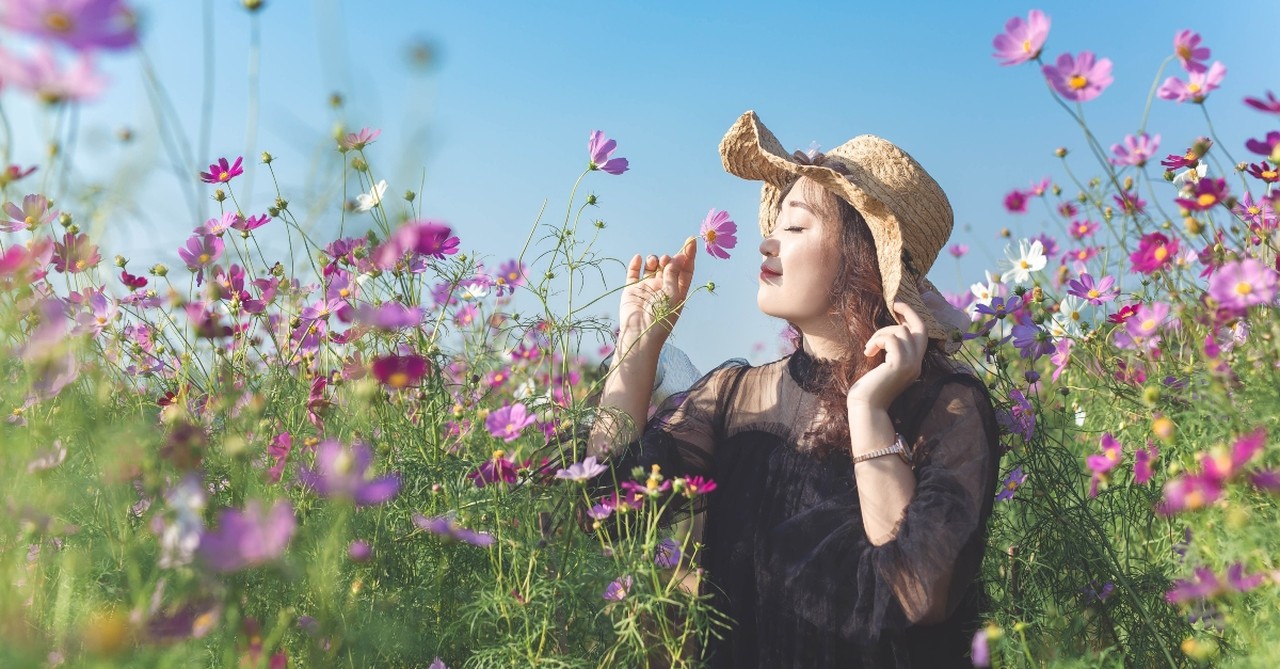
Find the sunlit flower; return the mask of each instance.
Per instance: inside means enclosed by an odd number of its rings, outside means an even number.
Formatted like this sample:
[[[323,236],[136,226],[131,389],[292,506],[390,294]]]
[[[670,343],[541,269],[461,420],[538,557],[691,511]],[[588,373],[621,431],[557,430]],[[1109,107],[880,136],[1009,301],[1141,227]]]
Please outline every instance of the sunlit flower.
[[[1226,67],[1220,62],[1215,61],[1207,70],[1194,70],[1188,72],[1188,81],[1184,82],[1178,77],[1171,76],[1164,81],[1157,91],[1157,95],[1162,99],[1183,102],[1202,103],[1211,92],[1219,87],[1226,74]]]
[[[1079,102],[1091,101],[1113,82],[1111,74],[1112,64],[1109,58],[1096,59],[1092,52],[1082,51],[1077,58],[1068,53],[1060,55],[1055,65],[1045,65],[1041,70],[1055,90],[1065,98]]]
[[[1157,152],[1160,141],[1160,134],[1150,137],[1145,132],[1137,136],[1126,135],[1122,144],[1113,144],[1111,150],[1115,157],[1109,160],[1114,165],[1124,165],[1142,167]]]
[[[340,149],[344,151],[353,150],[360,150],[369,144],[373,143],[380,135],[381,129],[371,129],[366,127],[357,132],[347,134],[339,142]]]
[[[23,230],[32,230],[50,223],[59,215],[58,211],[50,209],[49,202],[43,195],[35,194],[29,194],[23,198],[21,207],[11,202],[6,202],[3,207],[7,220],[0,219],[0,231],[7,232],[17,232]]]
[[[1085,300],[1094,305],[1099,305],[1114,299],[1119,295],[1119,290],[1115,286],[1116,280],[1114,276],[1106,276],[1099,280],[1095,280],[1093,276],[1087,273],[1082,273],[1079,278],[1068,281],[1069,294]]]
[[[135,15],[122,0],[9,0],[0,20],[9,28],[43,39],[55,40],[73,49],[84,51],[99,49],[124,49],[137,43],[137,23]]]
[[[1002,66],[1016,65],[1033,60],[1039,57],[1048,35],[1051,23],[1049,18],[1040,10],[1031,10],[1025,22],[1021,17],[1010,18],[1005,25],[1005,32],[995,36],[992,44],[996,51],[993,56],[1001,61]]]
[[[1153,232],[1142,236],[1139,242],[1139,247],[1130,256],[1133,271],[1149,274],[1169,267],[1179,252],[1179,241],[1177,237],[1169,237],[1159,232]]]
[[[1055,344],[1054,351],[1050,358],[1050,362],[1055,366],[1051,375],[1052,381],[1057,382],[1060,376],[1067,366],[1070,360],[1070,352],[1075,340],[1065,337],[1058,339]]]
[[[1211,53],[1209,48],[1200,46],[1202,39],[1198,33],[1188,29],[1184,29],[1176,33],[1174,37],[1174,51],[1182,65],[1188,72],[1201,72],[1205,70],[1204,62],[1209,58]]]
[[[63,235],[62,242],[54,242],[52,261],[56,271],[72,274],[80,273],[97,266],[101,259],[98,247],[90,242],[88,235],[84,233],[74,234],[69,232]]]
[[[193,232],[198,235],[211,235],[222,236],[228,229],[232,229],[236,221],[241,218],[238,213],[233,211],[226,211],[219,217],[210,218],[202,225],[194,229]]]
[[[298,473],[298,480],[301,485],[326,498],[352,500],[357,507],[382,504],[395,497],[400,487],[399,475],[393,474],[375,478],[370,471],[373,456],[372,449],[363,443],[353,443],[348,447],[333,439],[328,439],[316,446],[314,466],[301,468]]]
[[[86,101],[97,97],[106,86],[107,80],[96,72],[92,58],[86,54],[79,55],[70,66],[64,68],[52,50],[45,44],[37,48],[29,59],[22,59],[0,48],[0,77],[7,84],[29,92],[46,104]]]
[[[1018,466],[1013,469],[1000,485],[1000,490],[995,499],[997,501],[1007,501],[1013,498],[1017,489],[1021,487],[1026,480],[1027,476],[1022,467]]]
[[[231,572],[264,564],[275,560],[282,556],[296,529],[296,520],[290,502],[281,499],[268,509],[264,509],[259,501],[254,500],[247,503],[243,511],[230,509],[220,512],[218,528],[203,532],[197,552],[207,567],[219,572]]]
[[[600,170],[613,175],[619,175],[627,170],[629,164],[627,158],[610,158],[616,149],[617,144],[615,140],[606,138],[602,131],[594,130],[590,134],[588,151],[590,156],[589,170]]]
[[[473,531],[459,526],[452,515],[444,515],[430,518],[415,513],[412,518],[414,524],[425,531],[456,541],[482,547],[494,544],[496,540],[493,536],[485,533]]]
[[[556,472],[555,477],[559,479],[581,482],[591,479],[607,471],[608,467],[604,464],[598,463],[595,456],[588,456],[582,462],[573,464],[569,467],[560,469]]]
[[[201,172],[199,175],[200,179],[206,183],[213,184],[227,183],[237,176],[242,175],[244,171],[242,165],[243,157],[241,156],[236,158],[234,163],[230,163],[225,157],[219,158],[217,162],[209,165],[207,172]]]
[[[1265,183],[1271,184],[1280,181],[1280,169],[1266,161],[1261,161],[1258,163],[1251,163],[1247,165],[1246,172]]]
[[[1276,298],[1278,277],[1276,271],[1250,256],[1239,260],[1228,262],[1219,267],[1209,280],[1208,293],[1223,307],[1242,310],[1260,304],[1270,304]]]
[[[1043,244],[1038,240],[1021,240],[1016,256],[1008,246],[1005,251],[1011,267],[1001,275],[1001,280],[1007,283],[1022,284],[1030,281],[1031,273],[1041,271],[1047,265],[1047,259],[1044,253]]]
[[[356,196],[354,210],[358,212],[367,212],[381,204],[382,199],[388,187],[386,180],[380,180],[377,184],[373,185],[368,193],[361,193]]]
[[[728,249],[735,248],[737,242],[736,235],[737,227],[734,221],[730,220],[728,212],[711,209],[701,225],[700,230],[700,235],[704,241],[706,250],[712,256],[724,259],[729,259]]]
[[[231,222],[230,227],[242,232],[248,232],[264,226],[273,219],[267,214],[261,214],[257,216],[244,217],[237,215],[234,221]]]

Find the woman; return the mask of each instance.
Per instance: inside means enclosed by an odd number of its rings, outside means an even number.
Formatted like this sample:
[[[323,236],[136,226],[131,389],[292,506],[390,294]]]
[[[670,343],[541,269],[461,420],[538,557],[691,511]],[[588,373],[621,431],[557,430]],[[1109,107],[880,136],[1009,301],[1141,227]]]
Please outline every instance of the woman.
[[[788,154],[752,112],[745,113],[720,143],[725,168],[735,175],[764,182],[760,217],[762,262],[757,301],[762,312],[787,320],[797,333],[795,354],[758,368],[731,361],[712,371],[645,421],[659,353],[677,319],[692,279],[696,247],[691,239],[677,255],[631,259],[620,311],[620,334],[601,402],[644,428],[638,439],[618,427],[628,420],[600,420],[591,440],[592,453],[610,456],[620,478],[636,466],[660,465],[666,477],[700,475],[715,479],[718,488],[707,497],[701,565],[715,605],[736,622],[727,635],[704,651],[714,667],[965,667],[969,640],[978,623],[980,588],[975,580],[985,544],[985,522],[991,511],[998,456],[994,415],[983,384],[946,358],[959,339],[923,305],[920,287],[932,289],[923,277],[950,235],[951,207],[937,183],[906,153],[879,137],[860,136],[826,154]]]

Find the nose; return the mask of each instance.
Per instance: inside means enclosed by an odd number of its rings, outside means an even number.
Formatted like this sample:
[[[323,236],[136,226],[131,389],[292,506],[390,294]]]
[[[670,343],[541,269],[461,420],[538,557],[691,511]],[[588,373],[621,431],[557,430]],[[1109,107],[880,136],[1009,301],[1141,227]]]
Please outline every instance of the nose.
[[[759,247],[759,250],[762,255],[768,257],[772,257],[776,256],[778,252],[779,242],[771,236],[765,236],[762,240]]]

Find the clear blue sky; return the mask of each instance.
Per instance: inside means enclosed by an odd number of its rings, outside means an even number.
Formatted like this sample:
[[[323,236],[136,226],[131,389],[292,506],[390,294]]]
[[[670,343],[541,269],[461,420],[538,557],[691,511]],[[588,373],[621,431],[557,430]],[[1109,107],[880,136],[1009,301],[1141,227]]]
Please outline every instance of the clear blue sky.
[[[383,128],[370,156],[395,195],[425,179],[424,213],[452,223],[466,247],[499,262],[514,256],[545,199],[549,218],[562,216],[569,188],[586,161],[587,134],[597,128],[616,138],[633,169],[621,177],[593,173],[585,186],[602,200],[595,214],[609,222],[600,250],[613,257],[674,251],[711,207],[729,210],[741,227],[740,246],[729,262],[702,257],[697,281],[715,281],[719,294],[697,296],[677,330],[677,342],[704,369],[768,342],[759,362],[773,353],[781,323],[759,315],[755,307],[758,186],[723,173],[716,148],[724,131],[745,110],[754,109],[787,147],[806,148],[812,140],[829,149],[862,132],[879,134],[903,146],[926,166],[948,193],[957,215],[953,239],[974,249],[961,265],[941,257],[931,276],[944,289],[963,290],[1003,255],[1000,227],[1025,236],[1042,230],[1041,210],[1015,218],[1001,208],[1003,193],[1049,175],[1073,192],[1051,151],[1061,145],[1077,151],[1076,172],[1092,175],[1079,131],[1051,100],[1033,66],[999,67],[991,56],[991,40],[1008,18],[1039,6],[1054,20],[1045,56],[1089,49],[1114,61],[1115,84],[1084,109],[1106,146],[1135,130],[1153,77],[1178,28],[1195,28],[1229,69],[1225,85],[1211,96],[1209,108],[1220,135],[1237,159],[1244,158],[1243,140],[1276,128],[1272,120],[1239,104],[1242,97],[1280,89],[1274,61],[1275,26],[1280,24],[1280,3],[1243,0],[1210,6],[1191,1],[1086,3],[1082,2],[782,3],[770,2],[527,3],[268,0],[261,14],[261,103],[253,146],[247,146],[249,19],[236,0],[212,2],[215,80],[207,155],[200,155],[205,35],[203,2],[144,1],[145,47],[176,109],[196,162],[181,167],[188,184],[181,186],[159,144],[138,58],[132,54],[101,59],[114,82],[105,97],[84,107],[76,162],[81,181],[105,183],[116,202],[100,222],[111,252],[125,251],[139,263],[177,262],[174,252],[196,224],[181,189],[210,192],[190,177],[216,156],[272,152],[295,210],[305,210],[308,190],[336,184],[337,164],[329,135],[335,122]],[[1163,135],[1162,153],[1177,152],[1206,129],[1199,108],[1156,100],[1148,128]],[[31,160],[40,153],[43,122],[10,91],[3,98],[18,135],[17,154]],[[426,74],[408,67],[406,52],[419,39],[432,43],[438,58]],[[263,211],[271,198],[265,173],[257,170],[246,210]],[[312,218],[335,232],[339,213],[333,201]],[[122,147],[112,137],[124,125],[137,139]],[[348,101],[339,113],[327,105],[336,90]]]

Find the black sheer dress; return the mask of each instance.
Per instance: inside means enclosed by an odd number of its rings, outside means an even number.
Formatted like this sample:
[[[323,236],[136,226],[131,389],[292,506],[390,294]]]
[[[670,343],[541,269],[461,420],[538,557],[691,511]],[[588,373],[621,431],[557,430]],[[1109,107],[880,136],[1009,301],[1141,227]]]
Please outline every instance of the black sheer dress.
[[[818,456],[806,434],[820,414],[815,393],[828,369],[801,350],[781,360],[755,368],[733,360],[708,373],[686,392],[668,398],[648,422],[643,436],[612,459],[616,476],[626,478],[633,467],[659,464],[665,477],[701,475],[714,479],[718,488],[705,497],[705,525],[700,563],[707,570],[703,582],[717,608],[736,621],[726,635],[702,651],[712,668],[927,667],[968,666],[969,643],[978,623],[982,592],[976,578],[985,546],[985,524],[992,508],[998,459],[997,428],[985,386],[970,374],[959,372],[919,381],[901,395],[889,412],[897,429],[915,450],[916,491],[891,541],[875,547],[865,534],[855,478],[847,456]],[[908,613],[930,610],[942,597],[946,616],[921,625]]]

